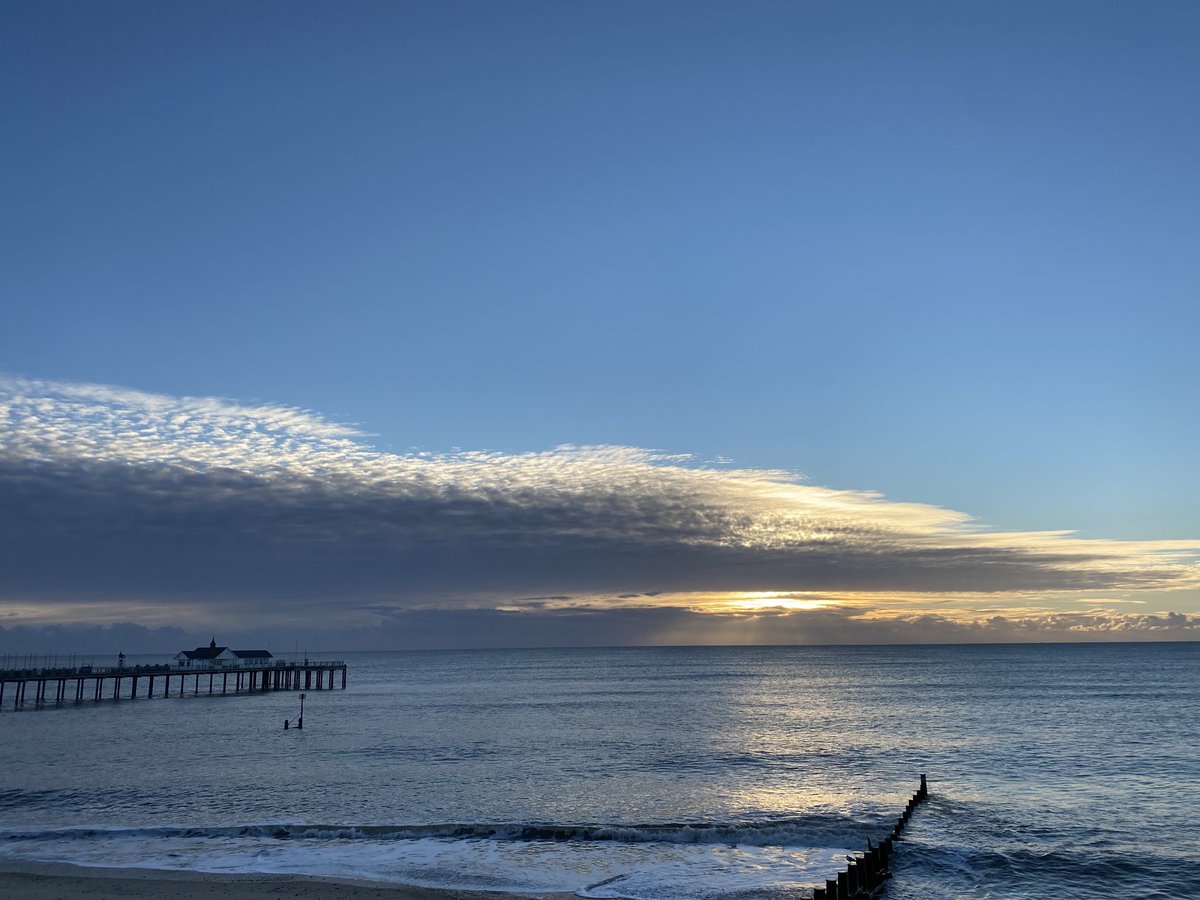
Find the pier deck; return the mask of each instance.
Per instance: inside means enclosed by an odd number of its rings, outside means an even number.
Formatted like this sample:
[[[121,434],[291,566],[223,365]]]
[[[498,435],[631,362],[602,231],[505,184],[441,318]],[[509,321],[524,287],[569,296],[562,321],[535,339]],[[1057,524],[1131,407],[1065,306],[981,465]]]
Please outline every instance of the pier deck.
[[[277,690],[292,691],[334,689],[338,680],[343,691],[347,685],[347,664],[341,660],[274,661],[270,664],[193,669],[165,664],[145,666],[48,668],[0,671],[0,710],[6,697],[11,699],[13,708],[20,709],[29,702],[36,706],[52,703],[131,699],[161,697],[177,697]],[[26,698],[29,685],[35,688],[34,698]]]

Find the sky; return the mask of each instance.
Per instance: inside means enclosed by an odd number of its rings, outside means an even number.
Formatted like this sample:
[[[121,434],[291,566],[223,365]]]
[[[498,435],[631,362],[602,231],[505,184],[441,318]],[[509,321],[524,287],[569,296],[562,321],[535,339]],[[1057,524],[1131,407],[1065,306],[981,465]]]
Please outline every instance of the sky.
[[[225,639],[354,648],[692,643],[816,643],[1197,638],[1200,634],[1200,354],[1199,158],[1200,8],[1187,2],[847,3],[3,3],[0,20],[0,649],[170,649],[220,633]]]

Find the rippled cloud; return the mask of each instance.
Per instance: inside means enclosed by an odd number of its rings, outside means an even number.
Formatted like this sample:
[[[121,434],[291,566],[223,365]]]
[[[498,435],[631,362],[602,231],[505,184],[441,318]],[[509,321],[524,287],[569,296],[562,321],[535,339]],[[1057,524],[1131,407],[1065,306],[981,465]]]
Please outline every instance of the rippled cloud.
[[[1180,590],[1200,584],[1199,541],[1085,541],[1066,532],[1001,532],[985,530],[964,513],[924,504],[891,502],[876,493],[815,487],[791,473],[701,464],[688,456],[628,447],[559,447],[541,453],[390,454],[373,448],[367,435],[306,410],[209,398],[177,398],[118,388],[10,378],[0,385],[0,604],[20,621],[70,619],[72,610],[136,610],[127,619],[150,624],[170,616],[205,616],[222,607],[264,621],[343,611],[455,609],[533,610],[574,597],[606,597],[605,608],[671,606],[696,612],[696,605],[668,599],[698,592],[823,592],[831,596],[1013,594]]]

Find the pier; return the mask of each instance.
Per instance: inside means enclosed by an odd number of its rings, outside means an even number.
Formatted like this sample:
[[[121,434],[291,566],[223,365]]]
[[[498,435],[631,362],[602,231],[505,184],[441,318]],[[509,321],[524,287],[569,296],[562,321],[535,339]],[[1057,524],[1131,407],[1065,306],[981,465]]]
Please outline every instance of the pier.
[[[868,838],[866,850],[860,855],[856,855],[845,870],[838,872],[836,878],[827,880],[825,886],[815,888],[812,895],[813,900],[855,900],[880,896],[891,874],[887,865],[895,842],[901,838],[904,829],[917,807],[928,798],[927,776],[921,773],[919,788],[908,801],[904,810],[897,819],[889,834],[878,843],[874,843]]]
[[[0,710],[9,697],[15,710],[31,702],[33,706],[91,701],[235,694],[271,691],[296,691],[346,689],[348,665],[342,660],[294,660],[272,659],[269,663],[199,668],[190,668],[171,664],[103,667],[87,666],[0,670]],[[34,688],[33,698],[27,697],[30,686]]]

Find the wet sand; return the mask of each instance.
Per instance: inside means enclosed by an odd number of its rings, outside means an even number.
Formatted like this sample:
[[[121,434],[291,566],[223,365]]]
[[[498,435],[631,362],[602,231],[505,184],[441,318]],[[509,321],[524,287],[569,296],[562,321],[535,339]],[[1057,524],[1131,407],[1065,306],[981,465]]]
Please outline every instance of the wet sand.
[[[517,900],[567,900],[575,895],[560,893],[524,894],[436,889],[312,877],[268,874],[219,874],[132,869],[87,868],[61,864],[6,862],[0,865],[0,897],[16,900]]]

